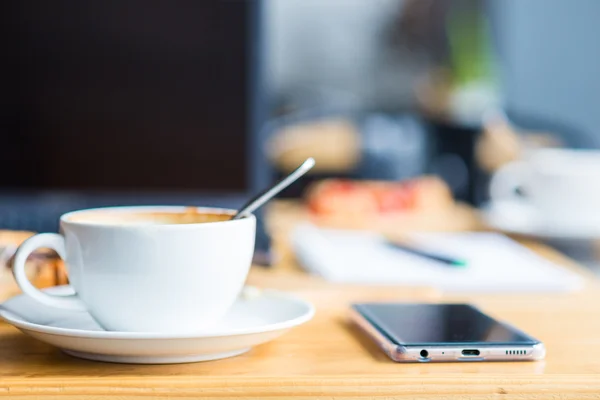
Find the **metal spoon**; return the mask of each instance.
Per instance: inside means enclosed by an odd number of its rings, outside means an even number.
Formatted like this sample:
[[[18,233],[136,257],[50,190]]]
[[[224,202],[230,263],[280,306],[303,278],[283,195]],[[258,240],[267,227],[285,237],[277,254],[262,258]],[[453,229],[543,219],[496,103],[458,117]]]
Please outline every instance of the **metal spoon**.
[[[295,170],[273,186],[265,190],[254,197],[245,204],[241,208],[232,218],[233,220],[243,218],[263,205],[280,192],[298,179],[311,169],[315,164],[315,160],[311,157],[306,160]]]

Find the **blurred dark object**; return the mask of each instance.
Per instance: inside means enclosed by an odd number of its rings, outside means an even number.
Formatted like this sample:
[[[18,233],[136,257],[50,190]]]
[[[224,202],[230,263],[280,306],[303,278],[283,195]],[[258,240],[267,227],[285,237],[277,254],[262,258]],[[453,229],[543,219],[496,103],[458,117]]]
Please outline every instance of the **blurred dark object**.
[[[475,144],[481,131],[479,126],[471,126],[451,123],[451,122],[431,119],[427,121],[433,148],[429,162],[429,171],[433,174],[440,176],[449,186],[455,198],[461,201],[476,205],[479,190],[478,184],[480,172],[477,166],[475,158]]]
[[[148,191],[247,190],[249,185],[249,144],[252,139],[251,108],[255,94],[250,84],[256,35],[252,32],[257,2],[175,0],[76,1],[6,0],[0,5],[3,57],[1,65],[0,136],[5,150],[0,156],[0,189],[24,189],[30,191],[80,190],[85,191]],[[216,167],[226,160],[227,168]]]

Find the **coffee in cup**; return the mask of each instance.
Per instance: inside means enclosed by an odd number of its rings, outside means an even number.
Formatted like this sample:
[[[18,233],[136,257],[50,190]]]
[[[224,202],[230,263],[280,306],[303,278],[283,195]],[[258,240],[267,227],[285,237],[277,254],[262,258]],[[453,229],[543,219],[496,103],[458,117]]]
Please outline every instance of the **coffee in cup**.
[[[173,224],[191,224],[226,221],[233,217],[228,213],[210,213],[202,212],[194,207],[188,207],[179,212],[152,211],[144,212],[135,212],[131,213],[121,212],[117,210],[105,209],[98,211],[91,211],[72,214],[67,220],[71,222],[77,222],[92,223],[110,225],[150,225]]]

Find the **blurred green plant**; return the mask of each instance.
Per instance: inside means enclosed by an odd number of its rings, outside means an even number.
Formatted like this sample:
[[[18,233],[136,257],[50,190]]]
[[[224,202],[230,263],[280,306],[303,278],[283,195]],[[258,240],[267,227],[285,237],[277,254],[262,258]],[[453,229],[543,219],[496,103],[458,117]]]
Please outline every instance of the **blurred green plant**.
[[[473,6],[473,2],[468,2],[472,7],[459,6],[451,7],[447,15],[446,29],[449,47],[449,67],[454,87],[467,85],[475,82],[495,85],[497,81],[496,66],[491,37],[491,31],[489,22],[481,7]]]

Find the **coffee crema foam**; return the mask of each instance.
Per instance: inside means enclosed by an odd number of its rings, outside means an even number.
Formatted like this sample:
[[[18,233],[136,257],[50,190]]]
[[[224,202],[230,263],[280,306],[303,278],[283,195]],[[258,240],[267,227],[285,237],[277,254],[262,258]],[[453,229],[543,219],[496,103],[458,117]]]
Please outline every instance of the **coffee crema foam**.
[[[221,213],[209,213],[203,212],[195,208],[191,207],[183,211],[178,212],[176,211],[150,211],[146,212],[142,211],[134,212],[104,210],[92,211],[74,214],[67,219],[68,222],[89,223],[107,225],[133,225],[137,226],[144,225],[194,224],[216,222],[226,221],[231,220],[233,214]]]

